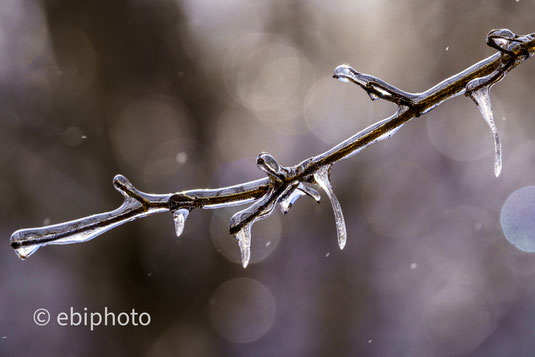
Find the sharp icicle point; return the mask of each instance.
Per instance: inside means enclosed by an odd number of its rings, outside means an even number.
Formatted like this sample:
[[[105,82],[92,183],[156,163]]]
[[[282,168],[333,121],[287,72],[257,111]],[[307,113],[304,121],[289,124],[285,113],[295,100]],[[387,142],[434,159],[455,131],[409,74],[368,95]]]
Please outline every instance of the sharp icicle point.
[[[173,219],[175,226],[175,232],[177,237],[179,237],[182,235],[185,225],[185,223],[190,212],[188,209],[179,209],[173,212]]]
[[[320,169],[314,174],[314,178],[316,181],[325,192],[329,198],[331,202],[335,217],[338,240],[338,242],[340,249],[344,248],[346,243],[347,237],[346,227],[345,222],[340,204],[333,191],[331,185],[329,176],[330,166],[325,166]]]
[[[489,92],[489,85],[477,90],[470,93],[471,97],[476,103],[482,116],[489,126],[494,137],[495,156],[494,167],[494,172],[496,177],[499,177],[502,167],[502,157],[501,142],[497,130],[495,123],[491,106],[491,102]]]

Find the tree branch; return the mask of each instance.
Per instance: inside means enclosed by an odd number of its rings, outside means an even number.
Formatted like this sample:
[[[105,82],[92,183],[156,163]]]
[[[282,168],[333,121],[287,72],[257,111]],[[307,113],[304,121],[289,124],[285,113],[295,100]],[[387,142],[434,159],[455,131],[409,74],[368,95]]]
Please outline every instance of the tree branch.
[[[311,185],[316,184],[324,190],[331,201],[335,214],[340,249],[345,245],[345,225],[339,204],[330,185],[329,176],[332,165],[340,160],[351,157],[369,145],[391,137],[404,123],[433,109],[444,101],[462,94],[472,97],[477,105],[481,103],[475,94],[483,88],[489,88],[502,79],[506,73],[535,53],[535,34],[519,36],[506,29],[491,30],[487,36],[487,44],[500,51],[421,93],[411,93],[403,91],[374,76],[363,74],[346,65],[337,66],[333,76],[341,81],[355,83],[365,90],[372,100],[382,99],[398,104],[398,110],[394,115],[372,125],[325,152],[290,167],[283,167],[270,154],[262,153],[257,157],[257,166],[266,174],[266,178],[224,188],[188,190],[169,194],[149,194],[139,191],[123,175],[117,175],[113,180],[114,187],[124,196],[124,203],[116,210],[64,223],[43,227],[18,230],[11,235],[10,244],[22,260],[44,245],[83,242],[91,239],[114,227],[141,217],[167,211],[173,212],[177,235],[181,234],[187,216],[191,210],[199,208],[210,209],[239,205],[255,201],[250,207],[235,214],[231,219],[230,233],[235,235],[241,250],[244,268],[248,263],[250,255],[251,227],[255,221],[268,217],[278,202],[285,214],[297,198],[307,194],[319,202],[319,194]],[[491,126],[492,118],[484,117]]]

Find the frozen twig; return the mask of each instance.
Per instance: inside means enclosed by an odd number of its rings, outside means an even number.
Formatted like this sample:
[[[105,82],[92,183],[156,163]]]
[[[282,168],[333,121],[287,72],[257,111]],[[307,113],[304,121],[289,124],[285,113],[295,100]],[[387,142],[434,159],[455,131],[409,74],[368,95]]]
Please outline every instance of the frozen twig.
[[[411,119],[426,113],[445,101],[461,94],[471,97],[476,103],[495,136],[496,153],[495,174],[499,174],[501,167],[501,147],[492,116],[488,91],[491,86],[504,78],[505,74],[535,53],[535,34],[519,36],[507,29],[491,30],[487,36],[487,44],[500,51],[421,93],[411,93],[403,91],[373,76],[360,73],[346,64],[335,68],[334,77],[342,81],[355,83],[365,90],[372,100],[382,99],[398,104],[398,111],[391,116],[370,126],[322,154],[309,158],[294,166],[286,167],[279,164],[276,159],[264,152],[257,156],[257,166],[268,177],[225,188],[190,190],[166,194],[147,194],[136,189],[125,177],[118,175],[113,180],[114,186],[124,197],[124,203],[116,210],[64,223],[43,227],[18,230],[11,235],[10,244],[20,258],[25,259],[43,245],[56,244],[66,244],[87,241],[114,227],[138,218],[166,211],[172,212],[177,236],[182,233],[187,217],[191,211],[198,208],[213,209],[253,202],[249,207],[237,213],[231,218],[230,231],[238,241],[244,268],[250,262],[251,226],[258,220],[268,217],[278,205],[285,214],[299,197],[307,195],[319,202],[319,194],[312,186],[317,185],[326,192],[332,204],[335,215],[339,247],[343,248],[346,243],[346,230],[342,211],[330,184],[330,172],[333,165],[340,160],[351,157],[369,145],[391,137],[402,125]]]

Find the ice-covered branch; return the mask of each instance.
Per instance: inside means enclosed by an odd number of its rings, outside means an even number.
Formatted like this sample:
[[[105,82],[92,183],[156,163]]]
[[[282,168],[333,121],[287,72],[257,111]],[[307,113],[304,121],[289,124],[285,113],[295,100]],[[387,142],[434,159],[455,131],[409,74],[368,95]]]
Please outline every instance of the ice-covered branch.
[[[356,84],[366,91],[372,100],[382,99],[395,103],[399,108],[392,116],[372,125],[325,152],[310,158],[294,166],[284,167],[272,156],[266,153],[258,154],[257,166],[268,177],[225,188],[190,190],[167,194],[147,194],[136,189],[124,176],[118,175],[113,180],[114,187],[124,196],[124,203],[116,210],[64,223],[44,227],[18,230],[11,235],[10,244],[20,258],[25,259],[43,245],[85,242],[120,224],[142,217],[161,212],[170,211],[173,217],[176,234],[180,236],[191,211],[198,208],[211,209],[251,203],[249,207],[231,217],[230,232],[237,239],[244,268],[249,263],[252,225],[257,221],[268,217],[279,203],[282,212],[287,213],[299,197],[308,195],[319,203],[321,197],[314,186],[321,188],[326,194],[331,202],[335,218],[339,247],[343,248],[346,243],[346,228],[340,205],[330,184],[331,167],[340,160],[351,157],[369,145],[389,138],[409,120],[426,113],[448,99],[464,94],[473,99],[490,127],[495,139],[495,174],[499,175],[501,168],[501,147],[490,105],[489,88],[504,78],[507,72],[535,54],[535,34],[519,36],[507,29],[491,30],[487,36],[487,44],[500,51],[421,93],[408,93],[376,77],[360,73],[346,64],[335,68],[334,77],[342,81]]]

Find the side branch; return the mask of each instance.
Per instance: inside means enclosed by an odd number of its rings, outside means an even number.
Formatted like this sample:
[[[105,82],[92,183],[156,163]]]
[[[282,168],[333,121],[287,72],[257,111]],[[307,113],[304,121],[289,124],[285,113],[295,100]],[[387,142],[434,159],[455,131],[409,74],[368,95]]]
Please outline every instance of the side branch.
[[[329,182],[330,171],[333,164],[343,159],[351,157],[369,145],[389,138],[408,121],[428,112],[445,101],[461,94],[469,95],[479,105],[484,102],[481,92],[499,81],[511,70],[535,53],[535,34],[519,36],[508,30],[491,30],[487,37],[487,44],[500,51],[421,93],[412,93],[403,91],[374,76],[363,74],[346,65],[337,66],[333,76],[342,81],[356,84],[366,91],[372,100],[382,99],[398,104],[398,110],[394,115],[372,125],[325,152],[290,167],[281,166],[270,154],[262,153],[257,157],[257,165],[268,177],[233,186],[213,189],[198,189],[166,194],[150,194],[139,191],[122,175],[117,175],[113,181],[114,187],[124,196],[123,204],[115,210],[64,223],[43,227],[18,230],[11,235],[10,244],[22,260],[44,245],[83,242],[91,239],[114,227],[141,217],[167,211],[172,212],[177,235],[181,234],[187,217],[190,211],[197,208],[212,209],[254,202],[251,206],[232,217],[230,231],[238,240],[244,266],[248,265],[250,254],[251,227],[253,223],[270,215],[278,202],[285,214],[299,196],[307,195],[319,202],[319,193],[310,185],[317,185],[326,192],[334,209],[340,249],[345,245],[345,225],[339,204]],[[491,116],[485,116],[488,111],[479,108],[492,129],[494,124]]]

